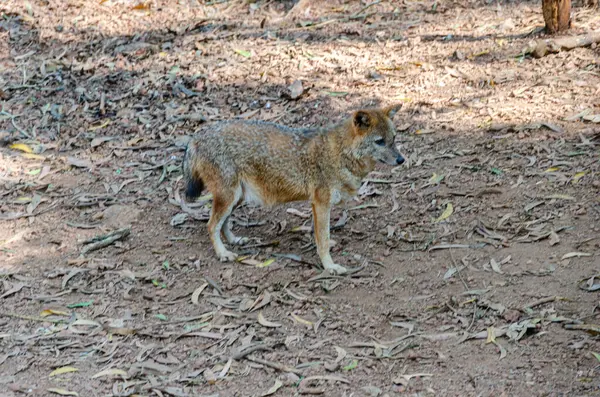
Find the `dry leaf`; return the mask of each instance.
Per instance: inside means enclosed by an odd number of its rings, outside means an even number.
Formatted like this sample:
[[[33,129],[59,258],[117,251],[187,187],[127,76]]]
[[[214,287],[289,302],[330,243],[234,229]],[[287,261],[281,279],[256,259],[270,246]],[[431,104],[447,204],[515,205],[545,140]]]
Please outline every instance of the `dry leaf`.
[[[293,313],[291,313],[292,318],[298,323],[311,327],[313,326],[313,322],[306,320],[298,316]]]
[[[65,389],[59,388],[50,388],[46,391],[53,393],[65,396],[76,396],[80,395],[78,393],[73,391],[69,391]]]
[[[490,265],[493,271],[500,274],[503,274],[502,269],[501,271],[500,266],[492,257],[490,260]]]
[[[23,143],[15,143],[8,146],[12,149],[19,150],[26,153],[33,153],[33,152],[32,148],[27,145]]]
[[[251,52],[246,50],[237,49],[233,50],[238,54],[244,57],[248,58],[252,56]]]
[[[418,378],[427,377],[432,377],[433,375],[434,374],[424,373],[415,373],[417,374],[412,374],[400,375],[391,381],[395,384],[399,384],[405,386],[407,386],[409,382],[412,378],[415,378],[420,377]]]
[[[452,203],[448,203],[445,210],[439,218],[435,220],[435,223],[437,223],[441,222],[445,220],[451,216],[453,212],[453,207]]]
[[[549,242],[550,246],[553,246],[559,243],[560,241],[560,239],[557,233],[553,231],[550,234],[549,238]]]
[[[67,162],[71,165],[81,168],[92,168],[93,166],[90,160],[82,159],[80,159],[70,156],[67,158]]]
[[[191,300],[194,305],[198,305],[199,303],[199,297],[204,290],[208,285],[208,283],[206,283],[202,285],[195,290],[192,295]]]
[[[49,374],[49,378],[50,377],[67,373],[73,372],[77,372],[78,370],[77,368],[68,366],[64,366],[66,367],[61,367],[56,369]]]
[[[579,252],[571,252],[566,254],[560,259],[563,260],[575,257],[588,257],[593,255],[589,253]]]
[[[256,267],[261,268],[267,267],[274,263],[275,261],[276,260],[272,258],[256,265]]]
[[[283,325],[282,324],[269,321],[265,319],[261,311],[260,313],[259,311],[258,317],[257,319],[259,324],[265,327],[272,328],[280,327]]]
[[[263,397],[271,395],[277,392],[283,385],[283,384],[279,379],[275,379],[275,384],[267,391],[260,395]]]
[[[47,309],[43,311],[40,314],[41,317],[46,317],[52,315],[68,316],[69,314],[69,313],[62,311],[51,309]]]
[[[124,378],[128,377],[128,373],[126,371],[119,369],[114,368],[110,368],[105,370],[104,370],[97,373],[90,378],[94,379],[109,376],[119,376]]]
[[[487,332],[487,338],[486,343],[494,343],[496,340],[495,329],[492,325],[492,327],[488,327]]]

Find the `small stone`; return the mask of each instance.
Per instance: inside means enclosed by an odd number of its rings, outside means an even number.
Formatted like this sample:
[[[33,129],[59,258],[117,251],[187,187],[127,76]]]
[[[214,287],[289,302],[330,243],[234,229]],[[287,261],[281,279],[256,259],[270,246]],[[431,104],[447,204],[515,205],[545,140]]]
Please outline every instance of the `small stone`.
[[[456,50],[453,55],[455,59],[462,61],[463,60],[466,58],[465,54],[461,51],[460,50]]]

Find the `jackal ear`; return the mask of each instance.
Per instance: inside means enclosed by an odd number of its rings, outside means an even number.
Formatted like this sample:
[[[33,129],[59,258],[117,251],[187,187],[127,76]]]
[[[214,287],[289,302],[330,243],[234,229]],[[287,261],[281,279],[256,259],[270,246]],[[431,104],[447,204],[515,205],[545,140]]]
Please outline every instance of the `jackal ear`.
[[[392,119],[399,110],[401,109],[402,105],[403,104],[394,104],[384,108],[384,112],[387,116],[388,118]]]
[[[360,111],[355,112],[353,122],[355,126],[359,131],[362,130],[366,129],[370,127],[372,123],[371,115],[367,112],[358,110]]]

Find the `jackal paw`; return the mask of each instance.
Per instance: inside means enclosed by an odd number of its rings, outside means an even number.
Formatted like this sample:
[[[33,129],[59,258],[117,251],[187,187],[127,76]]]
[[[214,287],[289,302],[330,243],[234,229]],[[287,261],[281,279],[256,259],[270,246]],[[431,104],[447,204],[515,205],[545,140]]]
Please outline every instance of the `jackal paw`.
[[[247,244],[250,240],[249,238],[245,237],[240,237],[236,236],[231,240],[233,241],[229,241],[230,244],[242,246]]]
[[[220,261],[223,262],[233,261],[239,256],[235,253],[230,251],[225,251],[222,253],[218,254]]]
[[[326,265],[325,270],[328,271],[333,274],[341,275],[346,273],[349,271],[345,267],[337,264],[331,264],[327,266]]]

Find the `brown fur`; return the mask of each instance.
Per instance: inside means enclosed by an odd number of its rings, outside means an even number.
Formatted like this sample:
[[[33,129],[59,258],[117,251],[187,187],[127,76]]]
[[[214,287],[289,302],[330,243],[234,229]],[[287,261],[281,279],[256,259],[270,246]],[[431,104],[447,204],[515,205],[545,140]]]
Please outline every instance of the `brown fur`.
[[[248,240],[237,237],[231,233],[228,220],[233,208],[245,202],[253,202],[267,206],[295,201],[311,200],[312,204],[315,237],[318,253],[325,268],[342,274],[346,269],[332,262],[329,252],[329,236],[330,210],[332,205],[350,198],[355,195],[364,177],[373,170],[377,161],[392,165],[402,163],[403,159],[394,145],[395,130],[391,119],[399,107],[391,106],[383,109],[368,109],[356,111],[350,118],[335,126],[318,130],[295,129],[264,122],[234,121],[216,123],[204,129],[188,146],[184,160],[184,177],[188,186],[186,195],[190,198],[197,197],[205,186],[213,195],[213,206],[208,228],[215,251],[221,260],[233,260],[237,256],[225,248],[221,239],[222,234],[230,244],[243,244]]]

